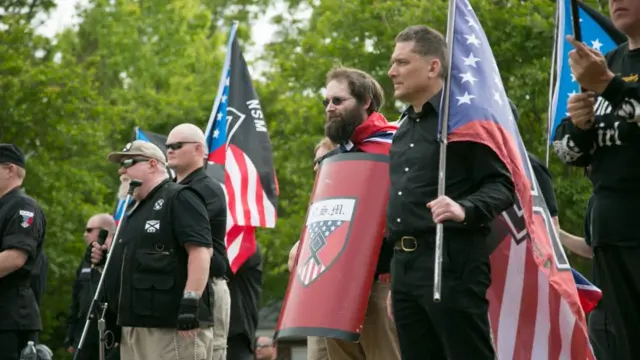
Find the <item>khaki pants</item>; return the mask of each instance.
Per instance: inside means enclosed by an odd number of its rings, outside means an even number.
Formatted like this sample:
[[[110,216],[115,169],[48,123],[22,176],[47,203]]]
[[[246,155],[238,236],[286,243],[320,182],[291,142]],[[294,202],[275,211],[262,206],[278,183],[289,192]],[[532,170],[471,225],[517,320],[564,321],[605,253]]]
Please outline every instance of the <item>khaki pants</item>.
[[[324,337],[307,337],[307,360],[329,360],[326,341]]]
[[[230,295],[226,280],[214,278],[212,282],[212,289],[211,293],[213,297],[214,310],[213,343],[213,350],[212,355],[209,360],[227,360],[227,339],[229,330],[230,316]]]
[[[331,360],[401,360],[395,325],[392,320],[388,317],[387,312],[386,299],[390,289],[389,283],[375,283],[371,291],[364,323],[359,343],[355,343],[329,338],[326,339],[328,353]]]
[[[210,360],[213,349],[213,332],[212,328],[200,329],[195,337],[184,337],[178,334],[177,330],[173,329],[143,328],[137,328],[123,327],[120,349],[121,360]]]

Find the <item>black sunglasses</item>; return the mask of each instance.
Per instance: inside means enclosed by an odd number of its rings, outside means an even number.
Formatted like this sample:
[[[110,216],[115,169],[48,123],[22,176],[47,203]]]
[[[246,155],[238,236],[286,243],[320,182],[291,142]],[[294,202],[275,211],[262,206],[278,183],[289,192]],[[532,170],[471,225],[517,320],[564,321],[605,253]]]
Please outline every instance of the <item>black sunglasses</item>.
[[[167,149],[176,150],[177,150],[181,149],[184,145],[198,143],[198,142],[189,141],[186,141],[182,142],[176,142],[168,144],[165,145]]]
[[[120,167],[127,169],[133,166],[138,163],[142,162],[146,162],[150,160],[151,159],[143,158],[131,158],[129,159],[123,160],[120,165],[122,166]]]
[[[326,109],[330,103],[336,106],[338,106],[342,104],[344,102],[350,99],[350,97],[344,97],[346,98],[340,97],[333,97],[329,99],[323,99],[322,102],[323,105]]]

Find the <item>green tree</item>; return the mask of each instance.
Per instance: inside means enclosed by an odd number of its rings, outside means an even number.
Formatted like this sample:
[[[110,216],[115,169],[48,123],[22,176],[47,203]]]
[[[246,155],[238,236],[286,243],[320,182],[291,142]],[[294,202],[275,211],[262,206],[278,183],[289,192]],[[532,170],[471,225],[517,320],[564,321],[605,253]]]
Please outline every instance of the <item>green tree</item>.
[[[65,325],[57,319],[59,314],[67,312],[74,272],[79,262],[83,247],[79,235],[87,217],[91,214],[105,209],[105,204],[110,203],[112,191],[107,185],[111,183],[100,158],[105,147],[104,140],[106,133],[101,125],[110,119],[109,109],[96,92],[89,73],[78,67],[61,65],[53,61],[55,46],[48,39],[37,36],[29,25],[36,13],[50,8],[51,1],[33,2],[26,12],[21,5],[13,12],[5,12],[0,22],[7,26],[0,33],[0,108],[7,109],[0,114],[0,142],[14,142],[27,153],[27,176],[24,185],[26,191],[40,203],[46,215],[47,229],[44,249],[49,258],[48,282],[41,309],[45,329],[41,337],[44,342],[61,345],[65,329],[54,333]]]

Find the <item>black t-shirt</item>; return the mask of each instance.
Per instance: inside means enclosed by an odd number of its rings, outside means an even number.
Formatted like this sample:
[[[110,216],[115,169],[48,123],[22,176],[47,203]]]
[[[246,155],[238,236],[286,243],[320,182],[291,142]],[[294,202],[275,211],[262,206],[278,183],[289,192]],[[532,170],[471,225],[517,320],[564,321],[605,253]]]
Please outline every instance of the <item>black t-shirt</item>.
[[[616,76],[597,100],[595,110],[596,114],[595,123],[592,128],[585,130],[578,129],[568,118],[564,119],[556,131],[553,145],[556,152],[563,162],[575,166],[584,167],[591,164],[591,177],[594,187],[594,201],[593,206],[592,237],[596,245],[640,246],[640,235],[636,229],[636,217],[637,207],[640,202],[640,155],[640,83],[640,49],[630,51],[626,42],[606,55],[609,68]]]
[[[547,167],[538,159],[532,154],[528,153],[529,159],[536,179],[551,217],[558,216],[559,212],[556,198],[553,186],[551,173]]]
[[[189,186],[198,191],[205,201],[210,223],[212,238],[213,256],[211,261],[210,276],[220,278],[225,276],[230,270],[228,257],[226,251],[225,239],[226,235],[227,213],[226,199],[221,185],[213,177],[209,176],[203,168],[199,168],[190,174],[179,183]]]
[[[12,249],[24,250],[28,257],[23,267],[0,279],[0,330],[42,330],[41,319],[36,297],[31,286],[32,273],[37,270],[38,262],[42,249],[46,228],[46,220],[43,212],[35,200],[26,195],[19,188],[10,191],[0,198],[0,251],[6,251]]]
[[[202,199],[193,191],[188,191],[191,190],[187,188],[179,191],[173,201],[173,206],[172,210],[173,216],[173,228],[176,239],[180,245],[192,244],[210,248],[212,247],[212,240],[208,237],[209,231],[202,231],[203,227],[203,219],[206,224],[208,218],[206,217],[207,211]],[[206,216],[203,218],[203,214]]]

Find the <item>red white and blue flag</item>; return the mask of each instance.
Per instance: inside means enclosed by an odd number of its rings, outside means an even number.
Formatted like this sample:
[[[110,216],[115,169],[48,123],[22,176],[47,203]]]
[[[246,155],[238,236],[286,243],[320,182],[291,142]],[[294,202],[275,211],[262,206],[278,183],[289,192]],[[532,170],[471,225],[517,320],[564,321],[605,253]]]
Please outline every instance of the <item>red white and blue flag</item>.
[[[232,271],[235,272],[256,250],[255,227],[272,228],[276,225],[278,189],[270,138],[259,100],[253,86],[247,65],[236,37],[237,22],[231,28],[226,55],[217,95],[205,133],[209,150],[207,172],[212,176],[224,184],[228,208],[226,245]]]
[[[498,359],[537,360],[550,359],[594,359],[588,338],[585,317],[569,262],[560,243],[535,177],[507,99],[506,93],[488,40],[468,0],[455,0],[452,53],[450,70],[449,95],[448,141],[473,141],[490,147],[508,168],[515,184],[517,199],[515,205],[495,219],[490,237],[492,282],[487,294],[490,304],[490,320]]]

